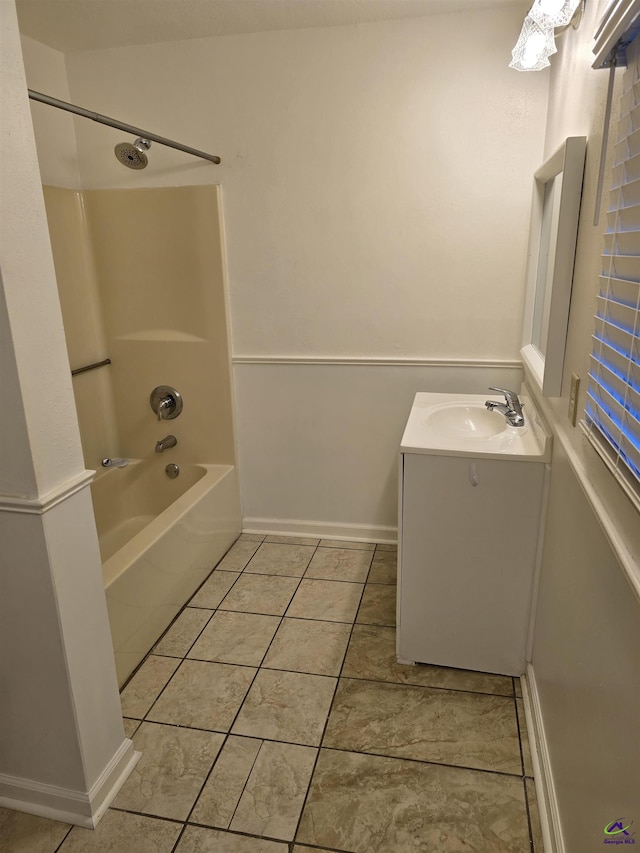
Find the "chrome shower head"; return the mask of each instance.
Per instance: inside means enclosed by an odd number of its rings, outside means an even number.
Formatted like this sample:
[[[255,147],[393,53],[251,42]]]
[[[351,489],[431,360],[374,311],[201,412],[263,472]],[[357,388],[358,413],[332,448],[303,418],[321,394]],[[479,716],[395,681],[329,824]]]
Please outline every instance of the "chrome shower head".
[[[127,142],[120,143],[115,146],[114,150],[117,160],[128,168],[136,170],[144,169],[148,163],[148,159],[145,153],[151,146],[151,142],[143,138],[138,138],[132,144]]]

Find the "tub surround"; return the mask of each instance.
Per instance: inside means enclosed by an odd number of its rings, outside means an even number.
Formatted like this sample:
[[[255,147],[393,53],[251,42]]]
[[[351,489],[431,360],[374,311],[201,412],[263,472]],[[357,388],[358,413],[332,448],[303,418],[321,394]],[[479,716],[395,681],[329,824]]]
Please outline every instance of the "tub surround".
[[[149,406],[149,395],[156,385],[171,384],[181,391],[185,402],[183,413],[171,425],[179,440],[182,460],[192,463],[235,464],[224,260],[219,187],[211,186],[82,191],[47,186],[44,191],[71,368],[110,357],[111,365],[74,377],[73,384],[87,468],[99,468],[101,459],[107,456],[146,458],[163,432]]]
[[[71,367],[110,357],[111,365],[72,378],[86,465],[101,471],[92,490],[103,557],[103,571],[119,683],[123,683],[241,530],[239,492],[236,476],[225,281],[219,188],[212,186],[83,191],[57,187],[44,187],[45,198]],[[174,385],[182,395],[185,406],[177,419],[159,422],[149,404],[149,393],[158,385]],[[99,467],[103,457],[121,457],[140,461],[123,469],[105,471]],[[166,435],[168,423],[178,443],[160,456],[155,451],[157,440]],[[180,465],[181,475],[171,482],[163,470],[170,461]]]

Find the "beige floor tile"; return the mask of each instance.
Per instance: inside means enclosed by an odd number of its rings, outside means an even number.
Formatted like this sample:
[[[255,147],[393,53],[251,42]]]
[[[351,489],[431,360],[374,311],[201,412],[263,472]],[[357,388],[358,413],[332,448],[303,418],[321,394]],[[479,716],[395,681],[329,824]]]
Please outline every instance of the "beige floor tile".
[[[115,800],[114,807],[179,820],[186,820],[191,809],[224,740],[223,734],[143,722],[134,738],[135,749],[142,752],[142,756]]]
[[[284,843],[234,834],[214,829],[206,829],[188,825],[176,849],[176,853],[288,853],[288,845]]]
[[[397,554],[397,544],[393,544],[377,543],[376,546],[376,552],[384,551],[388,551],[393,552]]]
[[[397,584],[397,553],[389,551],[375,551],[368,579],[368,583],[384,584]]]
[[[126,737],[131,738],[134,734],[140,724],[140,719],[135,719],[123,718],[124,729]]]
[[[525,776],[532,777],[534,776],[533,766],[531,756],[530,743],[528,735],[523,699],[517,698],[516,703],[522,750],[523,767]]]
[[[154,654],[178,657],[184,657],[212,615],[212,611],[198,608],[186,607],[154,648]]]
[[[375,682],[340,679],[323,743],[325,747],[433,762],[521,775],[520,751],[513,700],[505,697]]]
[[[103,817],[96,829],[92,830],[74,827],[59,853],[133,853],[171,853],[181,829],[180,824],[145,816],[118,811],[110,810]]]
[[[268,535],[264,541],[268,543],[274,543],[298,545],[307,545],[316,547],[320,541],[318,538],[306,537],[297,537],[282,535]]]
[[[248,541],[261,543],[266,539],[265,534],[243,533],[239,536],[237,541]]]
[[[525,778],[526,794],[528,802],[532,836],[533,842],[533,853],[544,853],[544,844],[541,827],[539,809],[534,779]]]
[[[246,573],[242,575],[220,605],[220,609],[279,616],[283,615],[299,583],[299,578],[271,576]]]
[[[523,695],[522,690],[521,682],[520,678],[516,677],[514,679],[514,688],[515,696],[521,699]]]
[[[315,551],[315,547],[306,545],[269,543],[265,542],[260,547],[244,570],[251,573],[297,577],[302,577]]]
[[[188,658],[250,666],[259,666],[280,623],[281,617],[228,611],[217,611],[189,653]]]
[[[215,570],[221,570],[242,572],[249,561],[261,545],[259,541],[243,539],[238,539],[227,553],[217,565]]]
[[[335,689],[336,679],[323,676],[260,669],[231,731],[236,734],[313,746],[319,745]]]
[[[233,736],[229,736],[208,779],[191,816],[191,821],[225,829],[228,828],[237,806],[263,741],[257,739]]]
[[[152,721],[224,732],[228,730],[247,692],[256,672],[255,668],[210,662],[184,660],[171,682],[148,715],[148,719]]]
[[[359,853],[407,853],[412,850],[438,853],[529,853],[528,828],[522,780],[501,775],[381,757],[321,750],[296,839],[300,843]]]
[[[396,663],[396,630],[389,627],[356,624],[353,629],[342,673],[343,677],[355,678],[467,691],[512,696],[512,686],[510,677],[429,665],[405,665]]]
[[[230,826],[231,830],[285,840],[293,839],[309,784],[317,753],[315,748],[284,743],[263,742]]]
[[[142,719],[145,715],[172,676],[179,665],[180,661],[170,658],[150,655],[124,689],[121,695],[121,703],[123,716]]]
[[[4,853],[52,853],[56,850],[71,828],[69,824],[9,809],[0,808],[0,850]]]
[[[305,578],[312,578],[341,581],[366,582],[372,558],[372,552],[368,551],[338,548],[327,548],[319,547],[314,554],[305,574]]]
[[[286,615],[290,617],[339,622],[353,622],[360,600],[364,584],[310,579],[303,579],[287,611]]]
[[[345,623],[285,618],[282,621],[263,663],[264,667],[268,668],[332,676],[337,676],[340,672],[352,625]]]
[[[224,571],[216,569],[200,589],[193,597],[189,603],[189,607],[200,608],[216,609],[229,591],[235,582],[240,576],[239,572]]]
[[[358,542],[343,540],[325,539],[321,539],[319,544],[323,547],[327,547],[346,548],[350,549],[371,551],[375,550],[375,543]]]
[[[357,623],[387,626],[396,626],[396,586],[377,584],[366,584],[356,620]]]
[[[312,848],[305,845],[303,846],[296,844],[293,848],[293,853],[332,853],[325,848],[314,847]]]

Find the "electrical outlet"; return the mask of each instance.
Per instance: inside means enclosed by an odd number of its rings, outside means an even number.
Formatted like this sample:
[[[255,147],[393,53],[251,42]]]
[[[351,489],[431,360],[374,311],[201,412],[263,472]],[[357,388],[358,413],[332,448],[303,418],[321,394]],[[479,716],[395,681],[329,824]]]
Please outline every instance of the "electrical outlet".
[[[580,378],[576,373],[572,373],[571,378],[571,384],[569,400],[568,416],[572,426],[576,426],[577,414],[578,394],[580,382]]]

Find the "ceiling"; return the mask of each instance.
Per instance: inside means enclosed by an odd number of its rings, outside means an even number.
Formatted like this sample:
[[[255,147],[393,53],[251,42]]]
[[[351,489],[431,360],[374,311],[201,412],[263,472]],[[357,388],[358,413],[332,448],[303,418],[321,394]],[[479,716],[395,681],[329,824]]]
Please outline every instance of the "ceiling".
[[[511,6],[523,7],[527,0],[16,0],[20,29],[23,34],[63,52],[100,49],[194,39],[206,37],[276,30],[331,26],[417,17],[433,14]]]

